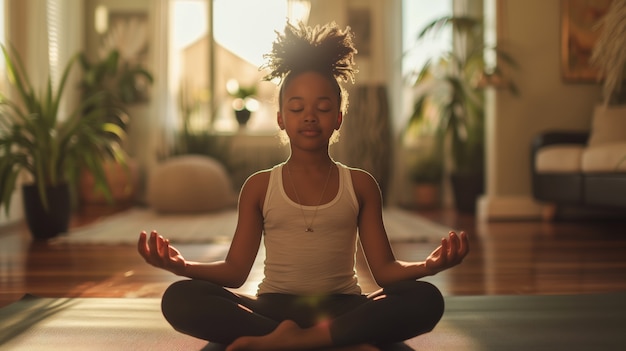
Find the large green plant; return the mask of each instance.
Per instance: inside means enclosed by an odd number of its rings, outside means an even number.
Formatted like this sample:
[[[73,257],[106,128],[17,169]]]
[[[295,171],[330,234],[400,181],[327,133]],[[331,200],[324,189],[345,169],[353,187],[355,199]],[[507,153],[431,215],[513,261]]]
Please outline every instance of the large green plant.
[[[122,60],[118,50],[113,49],[102,59],[92,62],[84,52],[79,55],[79,62],[83,72],[80,88],[83,96],[88,97],[97,94],[102,94],[101,107],[106,113],[107,121],[112,122],[122,127],[126,126],[132,116],[127,116],[127,105],[148,101],[148,88],[154,83],[153,75],[139,64],[132,65]]]
[[[8,215],[12,195],[18,182],[18,178],[22,172],[26,172],[37,187],[43,204],[47,209],[49,205],[45,190],[47,186],[53,186],[65,183],[72,187],[77,184],[78,173],[81,168],[88,168],[95,177],[96,188],[104,193],[106,198],[112,201],[110,191],[101,162],[107,158],[113,158],[124,165],[125,155],[118,143],[126,136],[120,125],[106,121],[106,111],[102,107],[103,93],[84,97],[75,111],[65,116],[59,116],[59,110],[61,99],[71,70],[79,54],[74,55],[67,63],[57,87],[53,89],[50,77],[43,92],[38,92],[32,85],[19,55],[15,49],[2,46],[9,81],[16,93],[14,101],[3,92],[0,94],[0,206],[4,205]]]
[[[495,47],[486,47],[483,43],[482,21],[477,18],[462,16],[444,16],[433,21],[423,28],[418,36],[418,43],[430,35],[437,36],[443,27],[452,26],[455,40],[463,44],[445,52],[439,56],[429,58],[423,66],[412,76],[415,95],[413,110],[408,122],[409,127],[427,122],[434,125],[434,134],[439,140],[438,145],[442,148],[449,144],[448,151],[444,153],[452,158],[453,167],[456,172],[474,173],[482,171],[484,166],[484,87],[489,84],[502,86],[517,94],[517,88],[512,82],[503,80],[503,74],[499,66],[488,70],[483,54],[488,50],[497,55],[498,59],[503,61],[514,67],[516,62],[505,52]]]

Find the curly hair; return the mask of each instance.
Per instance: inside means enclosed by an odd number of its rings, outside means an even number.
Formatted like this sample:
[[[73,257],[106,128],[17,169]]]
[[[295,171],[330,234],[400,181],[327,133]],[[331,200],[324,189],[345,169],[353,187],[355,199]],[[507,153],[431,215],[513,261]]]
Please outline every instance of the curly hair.
[[[277,33],[277,40],[273,43],[271,52],[262,56],[268,60],[266,64],[262,65],[260,69],[269,69],[270,73],[265,76],[263,80],[271,80],[277,78],[281,81],[291,74],[307,71],[316,71],[323,74],[329,74],[339,81],[350,82],[354,83],[355,75],[358,71],[355,66],[354,56],[357,52],[353,42],[353,34],[349,26],[343,30],[334,22],[321,26],[310,27],[301,22],[296,26],[288,22],[283,34]]]

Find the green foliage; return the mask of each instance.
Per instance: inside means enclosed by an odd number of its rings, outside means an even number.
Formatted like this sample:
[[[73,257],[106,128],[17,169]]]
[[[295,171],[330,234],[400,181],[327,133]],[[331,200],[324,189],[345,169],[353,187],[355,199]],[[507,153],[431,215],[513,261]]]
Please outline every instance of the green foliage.
[[[420,69],[413,74],[413,84],[415,95],[412,114],[407,125],[421,124],[426,119],[434,119],[435,130],[434,135],[441,139],[441,147],[449,145],[446,155],[452,157],[454,169],[459,172],[475,172],[482,171],[484,166],[484,97],[483,88],[488,85],[495,85],[500,88],[504,87],[516,95],[517,89],[515,84],[504,79],[501,69],[497,67],[491,70],[487,69],[483,53],[490,49],[500,61],[515,68],[515,61],[505,52],[497,48],[487,48],[482,42],[482,23],[480,19],[462,16],[445,16],[430,23],[419,33],[418,42],[430,35],[436,36],[442,28],[452,25],[455,36],[465,47],[461,49],[450,50],[437,57],[430,58]]]
[[[437,184],[441,182],[443,178],[443,163],[442,158],[438,155],[433,153],[417,159],[410,167],[409,172],[409,176],[412,182],[417,183],[433,183]]]
[[[129,119],[123,102],[116,93],[115,84],[118,69],[119,53],[113,50],[106,58],[96,63],[91,63],[84,52],[78,55],[78,60],[83,71],[83,75],[79,87],[83,97],[89,97],[97,94],[101,94],[100,104],[97,108],[102,109],[105,114],[106,121],[117,125],[123,128],[127,126]],[[94,106],[89,106],[88,108],[94,108]]]
[[[243,99],[247,98],[248,97],[255,96],[257,93],[257,87],[256,85],[253,85],[249,86],[238,86],[238,88],[228,93],[233,97]]]
[[[0,205],[4,205],[8,215],[12,193],[15,189],[18,178],[23,171],[28,174],[37,187],[44,206],[49,207],[45,191],[46,186],[67,183],[72,187],[76,186],[80,169],[84,167],[91,171],[96,181],[96,188],[103,192],[108,199],[112,201],[101,162],[106,158],[113,158],[124,165],[125,155],[118,142],[126,136],[123,128],[118,124],[107,121],[107,111],[102,108],[105,94],[96,94],[85,96],[76,110],[66,116],[59,116],[59,107],[68,76],[79,54],[74,55],[67,63],[57,87],[53,89],[50,77],[42,94],[38,93],[31,84],[21,59],[15,49],[2,46],[2,51],[5,59],[9,81],[16,92],[16,100],[11,100],[4,92],[0,93],[0,196]]]
[[[107,117],[107,121],[116,124],[121,127],[125,127],[129,122],[129,117],[126,110],[127,105],[147,101],[148,95],[147,90],[153,83],[153,77],[151,73],[139,65],[131,65],[120,60],[120,53],[116,50],[111,50],[105,58],[92,63],[84,52],[79,55],[79,62],[83,72],[83,77],[80,83],[80,88],[84,98],[98,94],[102,94],[100,109],[104,110]]]
[[[104,59],[94,62],[90,61],[85,53],[80,54],[80,63],[84,73],[83,80],[81,83],[81,87],[86,95],[91,95],[98,92],[104,91],[116,99],[118,104],[131,104],[144,102],[148,100],[148,89],[154,82],[154,78],[150,71],[138,64],[133,64],[121,60],[121,56],[117,50],[113,49],[109,53]]]
[[[178,106],[181,116],[182,128],[177,131],[175,142],[169,153],[170,156],[189,154],[195,154],[209,156],[222,163],[229,172],[233,170],[235,166],[229,158],[231,147],[230,139],[218,135],[205,130],[194,130],[191,125],[193,116],[198,113],[200,106],[200,101],[190,93],[187,85],[183,81],[178,96]]]

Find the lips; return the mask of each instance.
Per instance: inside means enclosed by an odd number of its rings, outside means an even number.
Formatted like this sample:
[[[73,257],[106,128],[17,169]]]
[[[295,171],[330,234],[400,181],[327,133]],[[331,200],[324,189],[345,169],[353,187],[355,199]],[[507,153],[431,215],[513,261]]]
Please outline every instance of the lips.
[[[314,128],[306,128],[300,130],[299,133],[305,136],[313,137],[321,134],[321,130]]]

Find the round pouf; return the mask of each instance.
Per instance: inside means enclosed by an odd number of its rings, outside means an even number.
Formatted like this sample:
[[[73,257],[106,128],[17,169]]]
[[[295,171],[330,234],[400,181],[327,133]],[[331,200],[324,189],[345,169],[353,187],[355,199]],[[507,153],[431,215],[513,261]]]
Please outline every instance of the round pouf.
[[[237,196],[234,191],[232,183],[223,165],[214,159],[206,156],[192,155],[171,157],[158,165],[151,173],[148,179],[146,198],[148,205],[157,212],[170,213],[209,212],[231,207],[236,204]]]

